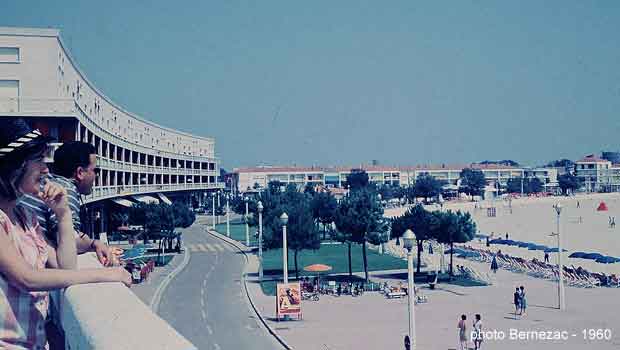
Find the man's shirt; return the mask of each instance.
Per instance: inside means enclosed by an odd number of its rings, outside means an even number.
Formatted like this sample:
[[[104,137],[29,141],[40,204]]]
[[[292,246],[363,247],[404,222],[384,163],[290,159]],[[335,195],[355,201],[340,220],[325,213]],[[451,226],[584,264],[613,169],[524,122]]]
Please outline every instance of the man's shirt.
[[[58,221],[53,211],[47,206],[45,202],[38,197],[26,194],[19,199],[18,204],[30,210],[35,213],[42,232],[52,244],[57,245]],[[67,191],[67,199],[72,215],[73,226],[76,234],[80,232],[81,228],[80,215],[80,196],[74,181],[58,175],[50,174],[48,180],[60,185]]]

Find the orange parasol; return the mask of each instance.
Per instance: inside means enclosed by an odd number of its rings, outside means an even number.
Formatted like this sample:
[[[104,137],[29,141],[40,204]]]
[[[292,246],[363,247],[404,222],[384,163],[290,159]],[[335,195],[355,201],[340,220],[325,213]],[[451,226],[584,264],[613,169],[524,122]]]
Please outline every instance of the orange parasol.
[[[305,271],[314,272],[324,272],[329,271],[333,268],[331,266],[322,264],[313,264],[305,267],[304,268]]]

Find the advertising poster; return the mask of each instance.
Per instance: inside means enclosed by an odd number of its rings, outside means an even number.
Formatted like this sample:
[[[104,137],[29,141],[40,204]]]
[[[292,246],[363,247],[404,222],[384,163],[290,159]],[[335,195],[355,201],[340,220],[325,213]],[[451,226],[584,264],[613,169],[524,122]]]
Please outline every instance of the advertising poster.
[[[276,287],[276,317],[279,319],[286,315],[293,316],[291,315],[296,315],[301,319],[301,293],[300,282],[295,283],[290,283],[286,284],[282,283],[278,283]]]

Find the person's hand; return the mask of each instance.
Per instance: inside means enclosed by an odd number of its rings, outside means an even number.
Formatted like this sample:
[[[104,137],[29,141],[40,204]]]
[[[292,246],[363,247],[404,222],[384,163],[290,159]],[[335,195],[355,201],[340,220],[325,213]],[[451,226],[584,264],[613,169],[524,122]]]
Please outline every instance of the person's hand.
[[[128,287],[130,287],[132,283],[132,277],[131,275],[125,268],[121,267],[113,267],[109,269],[111,270],[110,271],[113,275],[114,280],[121,282],[127,286]]]
[[[105,267],[118,265],[118,259],[114,256],[111,248],[103,242],[99,240],[95,240],[93,243],[93,247],[99,261]]]
[[[70,209],[68,205],[67,192],[62,186],[52,182],[45,180],[44,185],[42,191],[39,192],[39,196],[54,213],[59,220],[67,215],[71,215]]]

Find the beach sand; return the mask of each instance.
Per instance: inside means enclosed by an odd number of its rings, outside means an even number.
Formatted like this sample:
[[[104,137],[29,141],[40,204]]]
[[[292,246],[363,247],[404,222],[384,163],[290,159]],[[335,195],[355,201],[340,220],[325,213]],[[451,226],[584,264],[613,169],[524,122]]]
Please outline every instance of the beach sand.
[[[574,251],[595,252],[620,258],[620,192],[609,194],[593,194],[564,197],[525,198],[513,199],[511,205],[505,200],[485,201],[479,203],[484,209],[475,209],[474,202],[446,202],[444,210],[460,210],[470,212],[481,234],[494,234],[494,238],[504,238],[507,232],[510,239],[557,247],[557,237],[550,235],[556,231],[556,212],[552,205],[559,202],[562,206],[560,229],[563,248],[568,250],[564,255],[564,265],[582,266],[590,271],[610,273],[620,273],[620,263],[605,265],[590,260],[567,258]],[[541,261],[544,255],[543,251],[532,251],[527,249],[502,245],[491,245],[491,250],[531,259],[535,257]],[[407,208],[393,208],[385,211],[387,216],[402,215]],[[486,207],[496,206],[496,217],[488,217]],[[609,211],[596,211],[601,201],[606,203]],[[615,217],[617,225],[615,229],[609,227],[609,216]],[[550,262],[556,262],[556,254],[550,253]],[[482,247],[484,242],[474,241],[475,246]],[[437,210],[438,206],[426,206],[430,210]],[[581,205],[577,209],[577,201]]]

